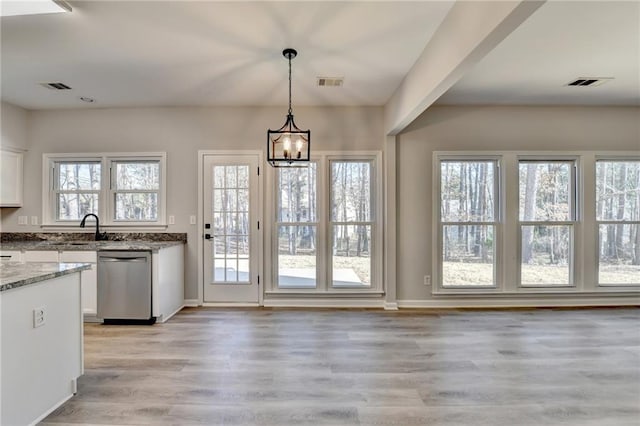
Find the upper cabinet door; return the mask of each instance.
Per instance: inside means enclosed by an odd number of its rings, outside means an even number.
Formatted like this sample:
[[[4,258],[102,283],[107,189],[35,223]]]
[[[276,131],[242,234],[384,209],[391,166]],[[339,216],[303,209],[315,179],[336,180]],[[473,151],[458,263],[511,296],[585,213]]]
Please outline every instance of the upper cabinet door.
[[[23,154],[19,152],[8,151],[4,149],[0,151],[0,207],[21,207],[23,203]]]

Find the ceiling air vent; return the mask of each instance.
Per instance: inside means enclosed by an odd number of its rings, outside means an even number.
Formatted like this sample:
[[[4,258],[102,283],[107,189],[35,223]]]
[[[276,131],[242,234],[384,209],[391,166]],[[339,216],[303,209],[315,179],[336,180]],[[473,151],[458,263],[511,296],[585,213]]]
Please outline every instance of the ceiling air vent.
[[[41,85],[47,88],[54,90],[71,90],[71,87],[63,83],[59,82],[50,82],[48,83],[41,83]]]
[[[577,79],[568,83],[567,86],[594,87],[599,86],[613,79],[613,77],[581,77]]]
[[[343,77],[317,77],[317,85],[320,87],[340,87],[343,85],[344,79]]]

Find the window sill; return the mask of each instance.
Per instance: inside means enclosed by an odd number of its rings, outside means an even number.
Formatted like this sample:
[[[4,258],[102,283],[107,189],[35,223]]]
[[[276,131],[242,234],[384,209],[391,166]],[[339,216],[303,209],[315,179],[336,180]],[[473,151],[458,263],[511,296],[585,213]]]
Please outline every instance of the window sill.
[[[435,297],[449,297],[453,296],[464,297],[485,297],[490,296],[498,298],[503,297],[525,296],[523,297],[546,295],[567,295],[565,296],[586,295],[618,294],[622,295],[627,294],[637,295],[640,291],[640,286],[628,286],[626,287],[609,287],[586,291],[575,288],[569,288],[565,287],[556,289],[549,288],[529,289],[518,291],[502,291],[498,290],[488,291],[484,289],[460,291],[435,291],[431,293]]]
[[[168,229],[168,225],[163,225],[159,224],[149,225],[104,225],[101,224],[100,229],[101,232],[112,232],[125,231],[129,232],[142,231],[146,232],[149,231],[164,231]],[[67,232],[95,232],[95,226],[92,224],[80,229],[79,224],[75,225],[67,224],[44,224],[39,227],[44,231]]]
[[[265,291],[265,295],[276,295],[280,296],[293,295],[297,296],[302,295],[314,297],[334,297],[355,296],[359,297],[363,296],[372,297],[376,297],[383,296],[386,292],[378,290],[358,290],[352,288],[351,289],[324,291],[318,291],[314,289],[287,289],[269,290]]]

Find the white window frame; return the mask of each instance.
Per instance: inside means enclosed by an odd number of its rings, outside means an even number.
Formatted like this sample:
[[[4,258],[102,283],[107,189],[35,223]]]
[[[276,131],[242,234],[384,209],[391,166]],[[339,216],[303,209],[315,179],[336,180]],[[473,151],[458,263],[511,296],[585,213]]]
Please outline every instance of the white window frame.
[[[289,294],[315,296],[357,294],[380,295],[384,293],[382,274],[383,274],[382,260],[383,248],[383,218],[382,187],[383,183],[382,168],[382,153],[378,151],[357,151],[345,152],[323,151],[313,151],[310,159],[317,162],[317,201],[317,258],[316,262],[317,280],[315,288],[278,288],[278,267],[277,226],[281,224],[277,221],[278,187],[277,170],[269,166],[267,175],[269,187],[274,188],[274,195],[269,197],[267,209],[269,216],[266,230],[271,236],[271,249],[266,260],[266,264],[270,271],[266,271],[270,279],[266,284],[266,294]],[[328,238],[331,232],[330,211],[330,161],[366,161],[372,164],[371,174],[372,186],[371,194],[373,206],[372,210],[371,253],[372,264],[371,269],[371,285],[366,287],[333,287],[331,280],[331,245]]]
[[[570,215],[569,220],[565,221],[521,221],[519,207],[519,191],[518,193],[517,207],[518,228],[516,245],[517,243],[517,288],[532,289],[576,288],[576,230],[581,216],[580,201],[580,195],[581,189],[579,183],[581,178],[580,173],[580,156],[551,155],[518,155],[516,160],[517,172],[515,178],[519,189],[519,167],[521,162],[533,162],[548,163],[555,162],[572,163],[571,172],[569,193]],[[569,239],[569,275],[567,284],[522,284],[522,226],[570,226]]]
[[[627,287],[636,288],[640,286],[640,282],[636,283],[601,283],[599,271],[600,267],[600,234],[599,229],[601,225],[635,225],[640,226],[640,220],[636,221],[601,220],[597,218],[597,201],[596,183],[593,188],[594,205],[593,205],[595,221],[596,251],[596,264],[595,277],[596,286],[604,289],[619,287],[623,288]],[[606,162],[633,162],[640,161],[640,155],[596,155],[593,167],[594,182],[596,182],[597,172],[597,165],[599,161]]]
[[[105,230],[123,228],[140,228],[149,230],[166,228],[166,195],[167,191],[166,168],[166,152],[148,152],[144,153],[43,153],[43,183],[42,206],[43,228],[50,228],[58,230],[65,228],[77,229],[81,220],[57,220],[55,192],[56,163],[71,162],[99,162],[101,166],[101,175],[100,188],[98,192],[99,206],[97,214],[100,218],[100,224]],[[114,161],[158,161],[160,166],[160,187],[158,191],[151,191],[158,193],[158,219],[154,221],[115,221],[115,191],[112,178],[111,167]]]
[[[433,159],[433,193],[435,199],[433,205],[433,220],[436,236],[434,243],[433,273],[436,285],[432,288],[434,293],[450,294],[463,293],[494,293],[501,290],[503,286],[501,270],[502,266],[502,234],[504,209],[503,208],[503,175],[502,156],[494,153],[479,153],[471,152],[459,153],[435,152]],[[443,222],[441,215],[441,162],[456,162],[491,162],[495,163],[494,180],[494,222]],[[448,225],[486,225],[494,227],[494,285],[452,286],[443,286],[443,227]]]

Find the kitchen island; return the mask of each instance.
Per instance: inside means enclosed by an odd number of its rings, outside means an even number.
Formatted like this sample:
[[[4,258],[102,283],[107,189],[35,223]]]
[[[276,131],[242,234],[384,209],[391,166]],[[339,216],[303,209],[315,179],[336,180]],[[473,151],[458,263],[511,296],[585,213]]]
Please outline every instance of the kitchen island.
[[[90,268],[90,264],[78,263],[26,263],[1,261],[0,269],[0,425],[22,425],[35,424],[68,399],[76,392],[76,380],[83,372],[83,328],[81,304],[81,272]]]

